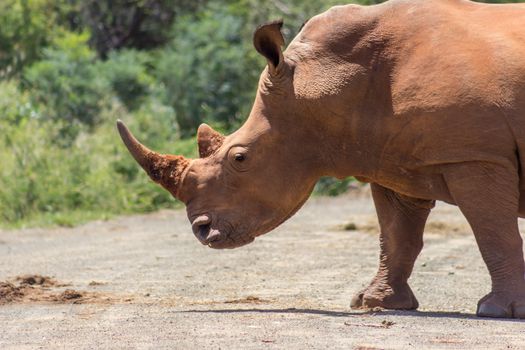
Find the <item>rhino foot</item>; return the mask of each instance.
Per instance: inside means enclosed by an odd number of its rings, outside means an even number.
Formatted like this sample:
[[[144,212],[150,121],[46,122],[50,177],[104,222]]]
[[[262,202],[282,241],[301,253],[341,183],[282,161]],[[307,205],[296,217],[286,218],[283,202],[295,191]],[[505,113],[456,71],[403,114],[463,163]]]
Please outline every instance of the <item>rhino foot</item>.
[[[479,301],[476,314],[481,317],[504,318],[514,318],[525,319],[525,291],[520,291],[518,292],[491,292]]]
[[[408,284],[394,285],[390,285],[383,283],[372,282],[371,285],[358,293],[352,298],[351,307],[355,309],[368,309],[378,307],[389,309],[414,310],[418,308],[419,304],[411,289]]]

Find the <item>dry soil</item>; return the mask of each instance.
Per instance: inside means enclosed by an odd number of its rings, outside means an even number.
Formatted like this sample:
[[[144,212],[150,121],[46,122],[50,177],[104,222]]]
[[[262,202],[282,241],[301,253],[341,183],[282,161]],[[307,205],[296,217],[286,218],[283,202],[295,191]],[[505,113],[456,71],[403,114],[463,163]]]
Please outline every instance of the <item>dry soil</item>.
[[[236,250],[216,251],[202,246],[192,235],[184,211],[163,211],[149,215],[118,218],[107,222],[95,222],[73,229],[36,229],[16,231],[0,231],[0,348],[42,348],[87,349],[99,348],[214,349],[525,349],[525,322],[517,320],[496,320],[477,318],[474,314],[477,300],[489,291],[490,281],[470,229],[455,207],[440,204],[432,213],[425,237],[425,246],[411,278],[411,284],[421,306],[417,312],[381,311],[360,312],[349,309],[350,296],[368,283],[377,268],[378,232],[372,201],[366,194],[352,194],[336,198],[314,198],[294,217],[275,231],[257,239],[255,243]]]

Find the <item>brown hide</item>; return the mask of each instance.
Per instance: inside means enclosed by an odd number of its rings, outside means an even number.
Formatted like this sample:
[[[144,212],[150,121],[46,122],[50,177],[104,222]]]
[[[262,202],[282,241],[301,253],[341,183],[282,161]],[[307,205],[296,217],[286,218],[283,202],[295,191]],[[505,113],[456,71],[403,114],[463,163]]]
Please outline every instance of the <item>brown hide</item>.
[[[224,138],[206,126],[199,128],[200,159],[192,160],[181,175],[178,197],[185,202],[194,233],[201,242],[215,248],[233,248],[246,244],[274,228],[295,213],[308,197],[319,176],[353,176],[371,183],[381,229],[381,252],[380,269],[370,285],[352,300],[353,307],[417,308],[418,302],[406,282],[423,243],[422,235],[427,217],[436,199],[457,204],[471,225],[492,279],[492,292],[479,301],[478,315],[497,317],[525,317],[525,290],[523,253],[517,218],[525,213],[525,4],[490,5],[461,0],[392,0],[382,4],[366,7],[354,5],[338,6],[309,20],[284,53],[280,21],[261,26],[254,35],[254,47],[267,59],[268,67],[262,74],[253,108],[245,124],[235,133]]]
[[[299,62],[294,77],[294,84],[297,95],[319,99],[317,123],[332,124],[334,147],[345,152],[336,159],[341,168],[336,171],[341,177],[350,174],[364,177],[407,195],[423,198],[453,201],[441,178],[442,168],[452,164],[473,161],[496,163],[521,169],[521,188],[525,188],[525,39],[525,5],[484,5],[459,0],[403,1],[398,0],[371,7],[347,6],[337,7],[310,20],[284,54]],[[359,85],[358,79],[366,80]]]

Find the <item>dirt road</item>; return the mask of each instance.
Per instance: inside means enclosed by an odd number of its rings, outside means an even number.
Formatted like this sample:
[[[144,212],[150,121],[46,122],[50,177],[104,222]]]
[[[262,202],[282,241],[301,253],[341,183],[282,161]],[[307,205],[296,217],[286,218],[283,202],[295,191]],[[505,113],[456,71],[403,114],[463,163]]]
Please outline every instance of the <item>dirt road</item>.
[[[432,214],[425,238],[425,246],[411,279],[412,286],[421,306],[418,312],[356,312],[349,308],[350,297],[371,279],[377,266],[378,244],[376,221],[371,200],[366,196],[349,195],[334,199],[314,198],[293,218],[283,226],[246,247],[229,251],[215,251],[200,245],[191,233],[184,211],[166,211],[144,216],[125,217],[107,222],[96,222],[73,229],[35,229],[0,233],[0,294],[0,348],[42,348],[87,349],[99,348],[212,349],[468,349],[525,349],[525,321],[480,319],[473,316],[477,300],[489,290],[489,278],[470,230],[456,208],[440,204]],[[50,276],[54,279],[37,279],[28,275]],[[352,228],[354,223],[358,230],[344,230],[343,225]]]

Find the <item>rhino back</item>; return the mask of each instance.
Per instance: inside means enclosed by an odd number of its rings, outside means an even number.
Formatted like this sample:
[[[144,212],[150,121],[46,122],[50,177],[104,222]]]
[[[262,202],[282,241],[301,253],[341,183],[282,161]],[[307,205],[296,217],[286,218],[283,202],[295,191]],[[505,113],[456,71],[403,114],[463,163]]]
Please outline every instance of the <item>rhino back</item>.
[[[311,19],[287,50],[287,55],[299,62],[296,91],[319,99],[331,93],[339,96],[345,101],[355,101],[345,93],[345,87],[359,76],[368,75],[367,93],[361,96],[364,100],[360,116],[375,130],[368,130],[367,139],[373,140],[372,134],[376,133],[385,171],[389,163],[392,169],[403,163],[409,170],[467,161],[512,162],[521,167],[521,177],[525,172],[525,25],[525,4],[490,5],[461,0],[392,0],[380,5],[366,7],[353,5],[339,6]],[[339,113],[344,107],[331,107]],[[521,165],[517,164],[516,147],[518,152]],[[347,118],[355,118],[355,114],[349,112]],[[525,187],[525,177],[520,185]]]

